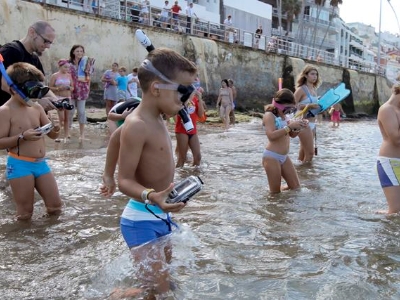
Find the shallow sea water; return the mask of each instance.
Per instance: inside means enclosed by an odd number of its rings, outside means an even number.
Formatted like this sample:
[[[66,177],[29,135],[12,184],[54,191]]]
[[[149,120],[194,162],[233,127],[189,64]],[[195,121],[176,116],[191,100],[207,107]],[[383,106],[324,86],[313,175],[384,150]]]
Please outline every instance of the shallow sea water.
[[[261,129],[260,120],[256,119],[248,123],[238,124],[227,132],[218,127],[201,124],[200,133],[203,157],[201,169],[186,167],[176,171],[176,182],[190,174],[200,175],[205,183],[202,192],[194,197],[184,211],[173,216],[182,229],[171,236],[173,247],[172,276],[176,289],[168,299],[400,299],[399,217],[375,213],[386,208],[386,202],[375,171],[375,160],[381,140],[376,120],[360,120],[342,123],[339,129],[332,129],[327,121],[318,127],[318,155],[310,168],[295,162],[302,185],[301,191],[289,191],[273,196],[268,194],[267,179],[261,164],[262,152],[267,139]],[[0,281],[1,299],[105,299],[115,287],[136,286],[131,258],[119,232],[119,217],[128,199],[119,192],[109,200],[99,196],[99,190],[107,143],[107,131],[102,125],[88,126],[88,140],[81,144],[77,142],[76,127],[70,143],[65,145],[48,140],[48,152],[49,162],[56,177],[65,206],[63,214],[57,218],[44,218],[44,205],[38,196],[32,223],[18,223],[13,220],[14,206],[11,193],[3,178],[0,193],[0,250]],[[296,162],[299,139],[293,139],[289,156]],[[0,172],[4,173],[5,156],[0,156]]]

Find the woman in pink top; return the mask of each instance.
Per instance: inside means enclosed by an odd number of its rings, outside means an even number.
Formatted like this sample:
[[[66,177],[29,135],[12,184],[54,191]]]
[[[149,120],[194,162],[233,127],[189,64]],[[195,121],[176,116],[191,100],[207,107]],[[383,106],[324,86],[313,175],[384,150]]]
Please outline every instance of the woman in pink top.
[[[70,102],[72,92],[74,88],[72,79],[70,73],[69,74],[70,68],[70,62],[66,59],[61,59],[58,61],[59,71],[51,75],[49,85],[50,88],[54,93],[61,100],[66,98],[70,99],[67,101]],[[69,110],[59,109],[58,112],[59,117],[60,125],[64,127],[64,143],[69,137]],[[56,142],[61,140],[57,139],[56,138]]]

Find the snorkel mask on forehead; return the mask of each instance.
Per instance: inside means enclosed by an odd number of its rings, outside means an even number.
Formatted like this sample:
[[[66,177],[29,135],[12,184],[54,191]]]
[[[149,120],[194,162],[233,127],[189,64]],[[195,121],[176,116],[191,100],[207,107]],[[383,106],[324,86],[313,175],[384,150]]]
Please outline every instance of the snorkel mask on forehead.
[[[141,66],[148,71],[149,71],[156,75],[161,79],[169,84],[157,84],[157,88],[161,89],[174,90],[178,91],[180,99],[183,105],[182,109],[177,113],[181,118],[181,122],[188,133],[194,129],[194,126],[192,122],[188,111],[184,103],[189,99],[190,95],[194,92],[195,88],[193,85],[186,86],[173,82],[158,70],[154,67],[150,60],[146,59],[142,62]],[[155,49],[150,40],[141,29],[136,29],[136,37],[139,41],[146,49],[149,53]]]
[[[187,86],[176,83],[167,78],[167,77],[154,67],[150,60],[146,59],[142,62],[141,66],[148,71],[149,71],[156,75],[161,79],[166,82],[168,82],[168,84],[157,84],[156,88],[171,90],[178,91],[180,99],[183,104],[188,100],[191,95],[195,90],[195,88],[192,84]]]
[[[292,106],[286,106],[282,104],[278,103],[274,100],[273,99],[272,103],[275,107],[283,112],[283,114],[287,115],[288,114],[292,114],[296,112],[296,107]]]
[[[39,81],[27,81],[19,85],[17,85],[13,82],[9,76],[6,71],[3,63],[4,59],[0,53],[0,71],[6,82],[10,88],[13,88],[18,95],[25,101],[28,106],[32,106],[35,101],[31,99],[40,99],[46,95],[49,91],[49,87],[45,86]]]

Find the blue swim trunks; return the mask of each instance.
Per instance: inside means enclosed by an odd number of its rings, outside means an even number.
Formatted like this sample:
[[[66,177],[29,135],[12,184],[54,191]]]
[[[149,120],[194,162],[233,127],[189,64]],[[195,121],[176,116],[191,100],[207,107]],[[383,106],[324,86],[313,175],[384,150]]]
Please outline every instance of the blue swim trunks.
[[[170,218],[170,214],[165,213],[158,207],[154,205],[148,205],[148,207],[158,218],[146,209],[145,204],[136,200],[130,199],[121,216],[120,225],[122,235],[129,248],[141,245],[169,234],[172,232],[171,225],[173,223]]]
[[[380,156],[378,156],[377,163],[377,168],[378,174],[382,188],[394,186],[399,186],[400,184],[400,159],[396,158],[391,158]]]
[[[9,180],[23,177],[28,176],[34,176],[35,179],[43,175],[51,172],[51,170],[47,163],[45,158],[31,158],[22,156],[18,156],[10,152],[7,158],[6,177]]]

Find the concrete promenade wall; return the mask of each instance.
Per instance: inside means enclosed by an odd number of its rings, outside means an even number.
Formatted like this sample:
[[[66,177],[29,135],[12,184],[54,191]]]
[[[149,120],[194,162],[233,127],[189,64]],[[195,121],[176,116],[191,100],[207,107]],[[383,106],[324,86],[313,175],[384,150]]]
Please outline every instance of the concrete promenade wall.
[[[361,113],[374,114],[378,107],[390,97],[390,82],[384,78],[368,73],[359,72],[312,61],[308,62],[301,59],[276,54],[194,36],[179,34],[154,27],[140,26],[151,39],[156,47],[170,47],[198,64],[200,78],[206,93],[207,103],[212,107],[216,102],[221,80],[225,78],[232,78],[237,86],[239,109],[261,111],[264,104],[269,103],[278,86],[278,77],[284,77],[283,86],[294,90],[296,77],[307,62],[313,64],[318,68],[323,82],[318,92],[322,94],[325,90],[343,81],[353,93],[343,102],[346,113]],[[96,71],[92,80],[92,101],[100,103],[102,86],[100,82],[101,75],[114,61],[130,69],[139,65],[146,55],[146,51],[136,40],[134,34],[138,24],[114,20],[104,17],[97,17],[88,13],[73,11],[59,7],[18,0],[3,0],[0,4],[0,44],[24,37],[29,26],[35,21],[40,19],[49,21],[56,30],[57,36],[54,45],[44,53],[41,59],[47,76],[56,71],[58,58],[69,58],[69,51],[73,44],[81,44],[85,46],[86,54],[96,59]]]

